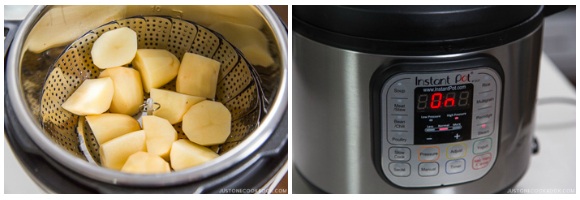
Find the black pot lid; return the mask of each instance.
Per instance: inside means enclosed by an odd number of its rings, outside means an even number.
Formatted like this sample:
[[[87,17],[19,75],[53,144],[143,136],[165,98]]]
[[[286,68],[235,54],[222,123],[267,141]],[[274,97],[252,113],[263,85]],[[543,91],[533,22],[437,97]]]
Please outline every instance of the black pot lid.
[[[472,5],[468,6],[293,6],[293,17],[295,31],[315,40],[336,46],[376,53],[381,53],[387,49],[400,48],[401,43],[426,43],[430,47],[425,49],[415,44],[408,45],[419,51],[424,50],[429,51],[440,50],[444,47],[452,50],[474,50],[469,47],[480,47],[492,45],[497,45],[520,38],[537,29],[541,24],[543,17],[566,8],[567,7],[529,6],[483,6]],[[389,42],[393,45],[383,45]],[[369,49],[369,45],[374,46]]]

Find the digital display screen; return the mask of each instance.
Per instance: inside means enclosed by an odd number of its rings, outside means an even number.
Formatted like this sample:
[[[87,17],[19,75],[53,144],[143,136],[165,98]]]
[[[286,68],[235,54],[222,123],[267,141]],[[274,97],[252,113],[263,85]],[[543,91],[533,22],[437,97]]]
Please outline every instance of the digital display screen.
[[[414,144],[434,144],[463,141],[471,139],[471,122],[473,95],[473,84],[465,84],[463,85],[440,86],[426,87],[419,87],[415,89],[415,98],[414,102],[415,118],[415,123]]]

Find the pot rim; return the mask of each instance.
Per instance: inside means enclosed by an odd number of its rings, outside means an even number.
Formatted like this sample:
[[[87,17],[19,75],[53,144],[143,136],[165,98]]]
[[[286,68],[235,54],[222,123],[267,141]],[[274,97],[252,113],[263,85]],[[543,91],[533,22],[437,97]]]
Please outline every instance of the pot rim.
[[[9,55],[6,68],[6,88],[15,113],[20,113],[16,117],[36,145],[50,157],[66,167],[78,173],[96,180],[115,185],[150,186],[166,186],[200,180],[223,171],[245,159],[256,151],[270,136],[276,128],[278,123],[282,118],[288,103],[288,87],[287,83],[288,71],[287,34],[282,23],[270,7],[258,4],[257,9],[271,28],[280,53],[281,65],[281,79],[275,99],[270,109],[258,128],[236,147],[223,155],[199,166],[180,171],[164,174],[142,175],[130,174],[104,168],[74,156],[50,140],[44,132],[39,122],[35,120],[30,109],[25,102],[20,76],[20,66],[23,55],[22,48],[27,36],[47,6],[35,6],[22,22],[16,33]]]

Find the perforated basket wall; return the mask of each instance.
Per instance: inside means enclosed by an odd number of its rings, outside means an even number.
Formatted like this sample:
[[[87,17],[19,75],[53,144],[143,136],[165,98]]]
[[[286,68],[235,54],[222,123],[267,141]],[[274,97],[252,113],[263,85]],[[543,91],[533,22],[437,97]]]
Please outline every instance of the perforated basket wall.
[[[232,115],[232,122],[231,133],[225,144],[209,147],[221,154],[232,149],[256,129],[259,124],[261,114],[264,112],[264,97],[260,83],[259,77],[254,69],[243,57],[240,52],[220,35],[200,25],[187,21],[175,18],[154,16],[139,16],[113,21],[88,32],[68,46],[52,66],[43,86],[43,91],[41,101],[41,118],[45,132],[53,141],[75,155],[82,158],[90,158],[99,163],[98,146],[87,125],[78,127],[79,123],[85,123],[83,119],[61,108],[61,104],[77,89],[84,80],[98,77],[101,70],[94,65],[90,54],[92,46],[97,38],[105,32],[122,27],[129,27],[138,34],[138,49],[166,49],[174,54],[180,61],[186,51],[187,52],[199,54],[221,62],[215,101],[223,103],[230,111]],[[180,123],[173,126],[178,132],[178,138],[187,138],[183,132]],[[175,91],[175,80],[161,88]]]

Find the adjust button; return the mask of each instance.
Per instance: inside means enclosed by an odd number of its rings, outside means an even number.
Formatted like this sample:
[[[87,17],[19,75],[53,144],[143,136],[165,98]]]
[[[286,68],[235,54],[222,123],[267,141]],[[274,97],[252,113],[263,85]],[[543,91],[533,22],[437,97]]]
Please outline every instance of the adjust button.
[[[492,142],[491,138],[486,138],[474,142],[473,149],[473,153],[475,154],[479,154],[484,153],[491,150],[492,144]]]
[[[465,170],[465,166],[466,162],[464,159],[459,159],[455,160],[450,160],[446,162],[446,169],[445,169],[447,174],[454,174],[463,172]]]
[[[395,161],[406,161],[410,160],[411,153],[409,148],[401,147],[391,147],[389,150],[389,159]]]
[[[389,164],[389,169],[390,171],[394,176],[403,177],[409,176],[410,174],[411,169],[410,164],[406,163],[402,163],[394,162]]]
[[[440,153],[439,147],[435,146],[429,146],[427,147],[421,147],[421,149],[419,151],[419,161],[423,161],[421,162],[428,161],[435,161],[439,159]]]
[[[439,170],[439,164],[436,162],[428,162],[426,163],[420,163],[419,166],[419,172],[418,172],[420,176],[434,176],[438,174]]]
[[[456,159],[465,157],[466,153],[467,153],[466,146],[464,143],[460,143],[456,144],[453,144],[448,146],[446,150],[446,157],[449,159]]]

